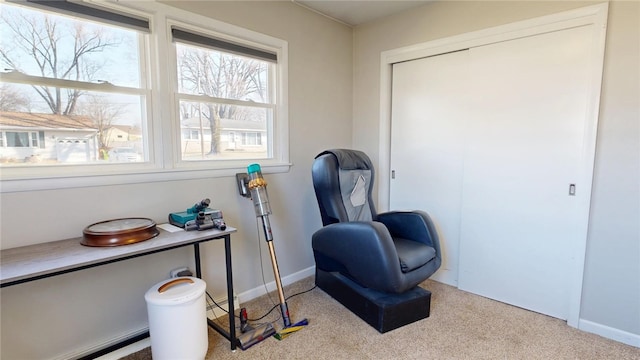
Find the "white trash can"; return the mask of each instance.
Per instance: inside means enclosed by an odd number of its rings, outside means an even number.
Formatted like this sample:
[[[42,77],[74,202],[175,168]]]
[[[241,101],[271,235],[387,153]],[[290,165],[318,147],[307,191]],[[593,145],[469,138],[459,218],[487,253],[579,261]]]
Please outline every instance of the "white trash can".
[[[178,277],[160,282],[147,291],[145,295],[147,306],[152,355],[153,360],[204,359],[208,348],[208,331],[205,295],[206,285],[203,280],[193,277]]]

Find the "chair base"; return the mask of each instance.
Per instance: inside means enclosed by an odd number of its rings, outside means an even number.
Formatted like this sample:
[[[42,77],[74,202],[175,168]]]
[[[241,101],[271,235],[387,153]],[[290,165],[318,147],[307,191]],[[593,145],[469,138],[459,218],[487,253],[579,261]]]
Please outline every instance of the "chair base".
[[[401,294],[385,293],[362,287],[344,276],[337,272],[327,272],[316,268],[316,285],[381,333],[389,331],[428,317],[430,313],[431,292],[420,287],[416,287]]]

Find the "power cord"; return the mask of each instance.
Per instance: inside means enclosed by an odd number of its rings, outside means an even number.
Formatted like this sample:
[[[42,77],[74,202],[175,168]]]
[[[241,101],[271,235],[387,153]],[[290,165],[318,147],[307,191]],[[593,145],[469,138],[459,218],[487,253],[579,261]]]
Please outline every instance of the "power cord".
[[[258,243],[260,262],[262,279],[266,294],[268,298],[273,305],[273,307],[263,315],[257,318],[253,319],[246,319],[249,321],[255,322],[261,320],[266,317],[274,311],[280,304],[275,302],[271,296],[271,292],[267,288],[264,272],[264,266],[262,256],[262,251],[259,224],[258,218],[256,216],[256,231]],[[208,299],[217,307],[221,310],[228,314],[229,314],[229,311],[218,304],[208,292],[206,292]],[[314,290],[318,286],[314,285],[312,288],[296,293],[285,298],[285,302],[286,301],[294,297]],[[268,321],[272,323],[281,319],[281,314],[274,321]],[[233,314],[236,318],[240,319],[240,316]],[[230,307],[234,307],[231,304]]]
[[[209,304],[211,303],[221,310],[227,314],[229,314],[229,311],[216,302],[207,290],[206,292],[207,297],[207,301]],[[257,318],[253,319],[246,319],[249,321],[255,322],[261,320],[267,316],[280,305],[276,303],[272,308],[263,315]],[[312,288],[296,293],[286,297],[286,301],[296,296],[304,294],[313,291],[318,286],[314,285]],[[269,322],[274,322],[280,319],[281,317],[280,315],[278,318]],[[234,314],[234,318],[240,319],[240,316]]]
[[[318,286],[314,285],[313,287],[307,290],[302,291],[289,296],[290,297],[286,297],[285,300],[288,300],[293,297],[309,292],[313,290]],[[268,315],[280,305],[281,304],[275,304],[267,313],[260,317],[256,319],[249,319],[252,321],[257,321],[262,319]],[[280,319],[275,319],[278,320]]]

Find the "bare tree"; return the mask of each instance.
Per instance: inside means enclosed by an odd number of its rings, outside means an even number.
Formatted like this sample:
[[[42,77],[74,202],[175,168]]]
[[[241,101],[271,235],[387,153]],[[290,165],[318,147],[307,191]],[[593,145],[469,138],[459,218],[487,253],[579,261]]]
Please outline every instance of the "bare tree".
[[[36,69],[39,76],[52,78],[85,81],[95,81],[94,76],[102,65],[89,55],[105,51],[110,47],[119,44],[120,40],[111,38],[108,34],[103,33],[100,27],[87,26],[83,23],[62,21],[57,17],[41,14],[30,15],[30,13],[15,10],[8,7],[3,7],[1,18],[6,27],[10,30],[11,34],[3,34],[3,41],[0,50],[0,58],[5,68],[9,68],[25,73],[29,73],[25,68]],[[44,101],[53,114],[70,115],[75,113],[78,100],[86,92],[78,89],[65,89],[35,85],[31,86]]]
[[[217,52],[182,48],[178,53],[178,67],[180,82],[184,92],[200,94],[219,98],[266,101],[266,94],[265,79],[267,67],[263,61],[255,60]],[[192,104],[187,108],[180,109],[184,113],[189,111],[189,117],[204,117],[208,123],[212,136],[209,154],[217,154],[220,150],[220,119],[249,119],[248,114],[236,106],[217,103],[208,103],[204,106]]]
[[[0,111],[9,111],[14,112],[28,110],[29,108],[30,102],[27,96],[26,96],[16,89],[9,84],[4,83],[0,85]]]
[[[111,103],[99,96],[89,96],[87,101],[85,100],[79,111],[79,114],[84,115],[92,119],[94,124],[98,130],[98,145],[100,152],[101,159],[106,159],[106,152],[110,149],[109,129],[113,126],[115,121],[125,113],[125,107],[121,105]]]

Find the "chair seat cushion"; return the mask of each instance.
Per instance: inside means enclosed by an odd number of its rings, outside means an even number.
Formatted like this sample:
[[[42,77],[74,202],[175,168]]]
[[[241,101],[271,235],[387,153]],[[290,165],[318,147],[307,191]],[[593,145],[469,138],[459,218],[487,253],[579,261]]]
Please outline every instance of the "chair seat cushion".
[[[426,264],[436,256],[436,252],[434,248],[422,243],[404,238],[393,238],[400,263],[402,272],[406,273],[416,269]]]

